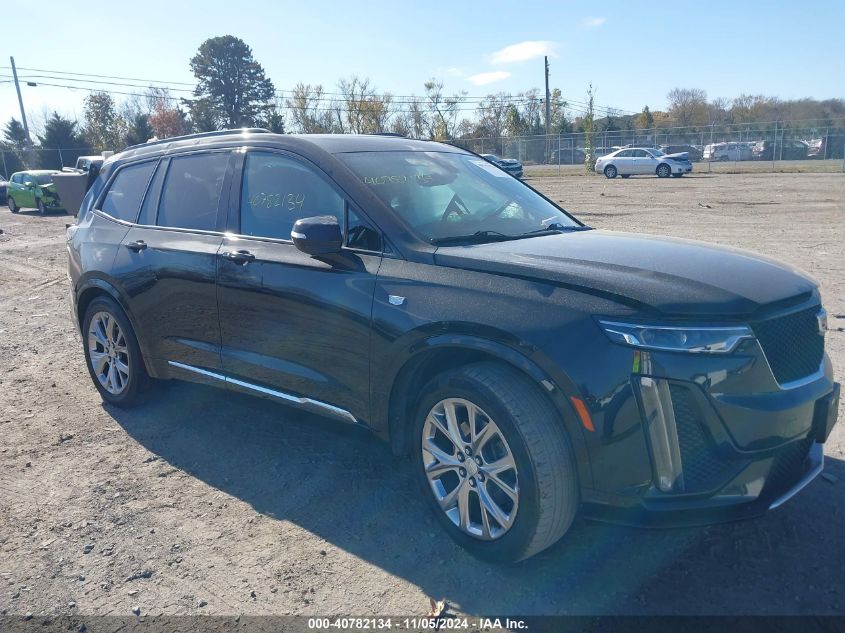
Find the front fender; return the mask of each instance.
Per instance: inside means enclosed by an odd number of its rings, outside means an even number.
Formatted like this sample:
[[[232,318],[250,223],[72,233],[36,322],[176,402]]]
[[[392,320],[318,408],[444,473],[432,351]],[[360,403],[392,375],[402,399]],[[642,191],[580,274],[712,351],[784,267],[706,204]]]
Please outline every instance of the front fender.
[[[591,487],[592,477],[585,433],[570,399],[579,393],[570,378],[539,350],[503,332],[496,331],[488,327],[483,329],[479,336],[479,324],[466,324],[465,329],[458,324],[452,324],[453,330],[443,332],[444,325],[430,325],[408,333],[395,343],[398,350],[380,374],[374,376],[373,420],[377,429],[383,429],[388,435],[395,453],[402,453],[407,441],[407,419],[396,413],[397,407],[395,386],[401,392],[406,383],[427,358],[438,352],[454,353],[455,358],[495,360],[509,364],[532,379],[557,409],[574,449],[581,485]]]

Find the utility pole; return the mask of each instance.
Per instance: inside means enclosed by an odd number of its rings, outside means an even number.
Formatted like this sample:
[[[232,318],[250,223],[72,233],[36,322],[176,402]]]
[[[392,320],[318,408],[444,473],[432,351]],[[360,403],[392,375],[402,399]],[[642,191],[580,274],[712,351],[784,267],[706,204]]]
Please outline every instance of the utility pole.
[[[546,145],[546,159],[548,162],[550,151],[550,138],[549,140],[551,118],[550,114],[551,110],[549,84],[549,68],[548,57],[544,55],[545,79],[545,123]]]
[[[32,144],[25,112],[15,64],[14,58],[10,57],[11,66],[13,73],[14,81],[17,93],[22,120],[22,124],[25,132],[27,147],[30,148]]]

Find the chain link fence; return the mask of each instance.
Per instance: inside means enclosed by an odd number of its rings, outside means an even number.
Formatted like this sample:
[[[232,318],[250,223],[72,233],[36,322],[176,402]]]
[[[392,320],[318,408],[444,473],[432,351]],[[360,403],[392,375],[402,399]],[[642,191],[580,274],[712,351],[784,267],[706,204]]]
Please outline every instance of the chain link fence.
[[[698,171],[711,170],[714,163],[753,164],[755,170],[778,170],[784,161],[815,161],[805,163],[808,169],[822,165],[829,171],[837,168],[830,161],[838,161],[845,171],[845,119],[838,120],[778,121],[765,123],[723,124],[638,130],[604,130],[593,133],[592,150],[596,158],[621,148],[634,146],[657,148],[666,153],[686,152],[692,161],[707,164],[698,167]],[[527,165],[557,166],[559,173],[563,166],[583,166],[590,150],[587,135],[583,133],[562,133],[554,135],[510,136],[453,139],[450,143],[480,154],[494,154],[504,158],[515,158]],[[0,175],[7,176],[25,169],[60,169],[74,166],[79,156],[102,155],[102,149],[87,147],[66,148],[0,149]]]
[[[781,161],[822,161],[829,168],[829,161],[838,160],[845,171],[845,119],[830,121],[779,121],[764,123],[676,127],[639,130],[605,130],[592,134],[592,152],[596,158],[626,147],[656,148],[668,154],[686,152],[693,162],[707,163],[705,170],[711,169],[711,163],[737,163],[754,161],[758,169],[765,170],[767,162],[775,171]],[[494,154],[504,158],[517,159],[527,165],[563,166],[568,165],[583,165],[590,151],[590,144],[585,133],[562,133],[554,135],[510,136],[454,139],[450,143],[480,154]]]

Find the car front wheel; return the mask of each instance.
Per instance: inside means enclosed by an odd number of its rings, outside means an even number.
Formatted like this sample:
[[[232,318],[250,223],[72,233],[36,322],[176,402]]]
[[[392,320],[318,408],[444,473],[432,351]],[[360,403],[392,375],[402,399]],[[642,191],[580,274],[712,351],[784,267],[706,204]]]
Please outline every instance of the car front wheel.
[[[82,324],[82,334],[87,368],[94,384],[105,401],[120,407],[128,407],[139,403],[148,379],[137,340],[131,325],[125,313],[113,299],[104,296],[95,298],[87,308]]]
[[[9,208],[12,213],[17,213],[19,212],[19,208],[12,197],[8,197],[7,202],[7,204]]]
[[[671,168],[667,164],[662,164],[657,167],[656,173],[659,178],[665,178],[671,176]]]
[[[604,174],[607,178],[611,179],[615,178],[618,172],[616,167],[613,165],[608,165],[604,170]]]
[[[45,216],[47,213],[47,211],[42,199],[38,199],[36,203],[37,209],[39,213],[41,216]]]
[[[477,557],[498,562],[513,562],[528,558],[559,540],[571,525],[579,503],[579,492],[575,460],[563,423],[554,407],[530,380],[518,371],[497,363],[483,362],[459,368],[439,375],[424,388],[417,415],[414,435],[416,442],[414,453],[420,483],[437,518],[453,539]]]

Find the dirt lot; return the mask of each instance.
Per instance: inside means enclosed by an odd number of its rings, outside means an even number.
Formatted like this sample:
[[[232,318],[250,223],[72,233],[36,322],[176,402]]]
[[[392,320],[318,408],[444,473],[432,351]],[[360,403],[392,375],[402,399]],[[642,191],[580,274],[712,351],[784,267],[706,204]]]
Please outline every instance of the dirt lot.
[[[478,563],[449,542],[414,493],[408,466],[391,458],[388,448],[363,433],[262,400],[186,384],[167,384],[151,406],[126,413],[103,406],[84,369],[81,345],[68,317],[64,216],[42,218],[31,212],[15,216],[0,209],[0,505],[0,610],[13,614],[129,614],[135,605],[145,614],[426,614],[429,597],[447,598],[453,611],[480,614],[845,614],[841,561],[845,560],[845,421],[841,418],[827,447],[829,481],[821,478],[783,507],[756,521],[683,530],[637,530],[578,521],[557,546],[514,568]],[[827,345],[841,381],[845,370],[845,176],[838,174],[704,174],[682,179],[541,178],[532,182],[593,226],[705,239],[759,251],[798,265],[819,280],[832,321]]]

